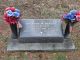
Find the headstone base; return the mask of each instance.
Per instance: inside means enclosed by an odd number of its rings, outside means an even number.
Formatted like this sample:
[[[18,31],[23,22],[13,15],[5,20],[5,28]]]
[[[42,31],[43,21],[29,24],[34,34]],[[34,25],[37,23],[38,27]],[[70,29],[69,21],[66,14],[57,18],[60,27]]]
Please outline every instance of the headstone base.
[[[19,43],[19,42],[16,38],[15,40],[11,39],[8,41],[7,50],[8,51],[70,51],[75,50],[75,46],[72,40],[68,39],[65,39],[63,43]]]

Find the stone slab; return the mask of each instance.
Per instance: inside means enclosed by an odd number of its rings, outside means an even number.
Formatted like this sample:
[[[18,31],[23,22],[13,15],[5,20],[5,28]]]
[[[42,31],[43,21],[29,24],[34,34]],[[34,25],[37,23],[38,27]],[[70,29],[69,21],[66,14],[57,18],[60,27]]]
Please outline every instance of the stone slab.
[[[23,19],[20,21],[23,27],[20,31],[20,37],[19,41],[23,43],[44,43],[55,42],[53,43],[58,42],[63,42],[64,38],[63,37],[61,24],[62,26],[62,24],[60,19]]]
[[[68,39],[65,39],[63,43],[20,43],[16,38],[15,40],[11,39],[8,41],[7,47],[7,51],[71,51],[75,50],[75,46],[72,40]]]

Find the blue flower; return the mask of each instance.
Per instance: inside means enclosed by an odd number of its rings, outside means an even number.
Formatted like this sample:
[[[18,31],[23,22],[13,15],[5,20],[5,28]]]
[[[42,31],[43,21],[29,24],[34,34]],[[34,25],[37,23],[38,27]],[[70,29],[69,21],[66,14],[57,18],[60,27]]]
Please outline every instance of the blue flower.
[[[76,14],[77,10],[72,10],[68,13],[70,13],[74,15]]]
[[[12,12],[15,14],[12,14],[16,17],[20,17],[20,13],[16,12]]]
[[[71,20],[71,21],[75,20],[75,15],[77,11],[78,10],[72,10],[64,16],[62,17],[65,19]]]
[[[20,10],[19,9],[15,9],[15,13],[16,12],[20,13]]]
[[[6,11],[7,15],[9,16],[13,16],[13,12],[11,10],[7,10],[9,11]]]

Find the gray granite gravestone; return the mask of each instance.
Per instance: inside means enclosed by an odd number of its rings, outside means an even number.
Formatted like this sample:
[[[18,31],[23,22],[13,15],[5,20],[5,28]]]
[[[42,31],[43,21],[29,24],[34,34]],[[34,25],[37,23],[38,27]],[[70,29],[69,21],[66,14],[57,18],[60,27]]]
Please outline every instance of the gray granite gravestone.
[[[63,37],[63,33],[61,24],[62,24],[60,20],[61,19],[23,19],[20,21],[23,27],[20,31],[20,34],[19,39],[14,39],[10,38],[9,42],[8,40],[7,51],[70,51],[75,50],[75,46],[72,40],[70,39],[64,39]]]
[[[20,37],[19,41],[21,42],[28,43],[48,43],[52,42],[53,43],[58,42],[59,43],[63,42],[64,38],[63,37],[61,25],[62,25],[61,22],[61,20],[55,19],[26,19],[28,20],[25,19],[21,21],[21,23],[23,27],[20,32]]]

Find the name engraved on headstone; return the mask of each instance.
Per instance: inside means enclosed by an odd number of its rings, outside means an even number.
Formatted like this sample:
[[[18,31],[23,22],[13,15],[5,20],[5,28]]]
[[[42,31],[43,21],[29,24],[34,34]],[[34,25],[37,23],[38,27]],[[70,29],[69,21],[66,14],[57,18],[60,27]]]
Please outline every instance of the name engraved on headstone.
[[[24,26],[21,32],[20,33],[20,38],[23,39],[19,41],[32,42],[40,42],[38,43],[42,42],[44,43],[45,42],[63,42],[63,37],[61,29],[61,21],[56,19],[30,19],[28,20],[29,19],[22,21],[23,26]]]
[[[51,20],[40,20],[42,21],[38,20],[35,20],[34,23],[34,28],[36,32],[40,32],[42,35],[46,35],[48,31],[54,30],[54,26],[55,28],[53,21]]]

